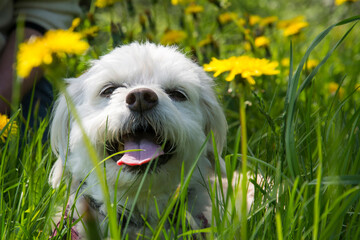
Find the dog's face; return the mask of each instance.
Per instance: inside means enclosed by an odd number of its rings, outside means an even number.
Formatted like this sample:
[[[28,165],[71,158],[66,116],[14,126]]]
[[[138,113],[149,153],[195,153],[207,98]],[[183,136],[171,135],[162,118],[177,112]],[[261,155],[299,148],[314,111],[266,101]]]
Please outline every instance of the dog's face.
[[[204,73],[201,68],[174,48],[160,46],[148,43],[144,44],[133,43],[116,49],[94,62],[93,66],[79,78],[69,79],[67,88],[68,100],[63,94],[57,102],[52,125],[51,136],[52,145],[64,162],[67,155],[67,168],[78,179],[82,180],[93,167],[83,136],[85,133],[96,151],[100,160],[113,155],[106,163],[107,178],[110,185],[114,185],[119,171],[121,169],[120,179],[118,184],[119,188],[130,186],[145,170],[151,163],[150,175],[156,175],[160,184],[169,183],[169,178],[175,183],[180,178],[182,163],[187,170],[198,156],[207,136],[213,130],[217,146],[220,154],[225,141],[226,123],[225,118],[212,90],[213,80]],[[214,165],[211,155],[212,144],[210,140],[198,163],[200,168],[208,168]],[[70,101],[75,107],[78,119],[67,109]],[[129,151],[123,154],[113,154],[124,150]]]

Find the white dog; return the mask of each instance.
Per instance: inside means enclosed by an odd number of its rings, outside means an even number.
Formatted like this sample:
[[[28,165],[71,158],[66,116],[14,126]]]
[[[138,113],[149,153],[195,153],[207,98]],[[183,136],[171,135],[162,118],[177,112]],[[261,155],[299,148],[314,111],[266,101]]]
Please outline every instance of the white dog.
[[[103,194],[97,174],[91,171],[94,167],[84,136],[84,133],[95,150],[99,161],[118,152],[139,149],[143,150],[118,154],[105,161],[106,179],[111,199],[117,196],[119,217],[123,214],[130,219],[128,229],[131,238],[135,238],[137,233],[144,228],[144,215],[149,225],[156,226],[158,215],[154,202],[155,198],[160,212],[166,207],[170,197],[180,184],[182,165],[186,176],[196,159],[201,154],[188,188],[188,209],[194,220],[191,227],[206,227],[211,221],[211,204],[208,189],[204,185],[214,173],[215,159],[212,140],[205,142],[212,130],[215,137],[218,155],[220,154],[225,143],[227,126],[225,117],[213,91],[213,80],[196,64],[181,53],[174,47],[166,47],[148,43],[134,43],[116,49],[95,61],[90,69],[78,78],[68,79],[67,94],[60,96],[55,108],[51,131],[51,139],[53,150],[60,157],[53,168],[50,180],[54,187],[58,186],[61,179],[63,167],[72,175],[72,186],[75,191],[82,181],[86,182],[81,186],[82,197],[76,204],[81,216],[83,199],[87,199],[88,205],[100,223],[107,215]],[[136,202],[134,200],[144,173],[148,173]],[[73,103],[76,111],[70,111],[69,103]],[[131,217],[127,215],[135,203]],[[205,150],[201,153],[201,147],[206,142]]]

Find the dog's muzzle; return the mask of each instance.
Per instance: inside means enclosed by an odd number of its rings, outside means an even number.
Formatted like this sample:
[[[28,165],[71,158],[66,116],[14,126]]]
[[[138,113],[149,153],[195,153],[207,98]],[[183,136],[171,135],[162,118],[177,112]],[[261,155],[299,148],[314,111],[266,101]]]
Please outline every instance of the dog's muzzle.
[[[158,159],[158,166],[165,163],[170,159],[173,148],[172,144],[167,141],[157,134],[155,130],[148,124],[143,123],[133,131],[126,133],[119,137],[119,140],[109,141],[106,147],[109,155],[114,155],[112,158],[119,166],[124,165],[133,167],[134,169],[141,168],[152,160],[154,159]],[[139,116],[143,117],[146,112],[151,110],[158,105],[158,96],[153,90],[146,88],[140,88],[130,91],[126,97],[126,103],[128,108]],[[123,154],[115,154],[122,151],[126,152]]]

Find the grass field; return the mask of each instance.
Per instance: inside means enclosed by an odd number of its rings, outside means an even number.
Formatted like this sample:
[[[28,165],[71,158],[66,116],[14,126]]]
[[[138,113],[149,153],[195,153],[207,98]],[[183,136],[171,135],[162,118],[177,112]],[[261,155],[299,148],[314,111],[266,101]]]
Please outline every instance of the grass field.
[[[213,227],[200,230],[208,233],[208,239],[360,239],[360,41],[360,2],[347,2],[337,6],[332,0],[254,1],[220,0],[177,1],[155,0],[149,1],[123,0],[109,6],[101,7],[93,5],[69,31],[80,33],[89,46],[84,54],[63,50],[63,54],[56,51],[51,64],[43,64],[46,75],[58,91],[62,78],[78,76],[88,67],[91,59],[95,59],[119,45],[137,41],[149,41],[165,44],[175,44],[201,65],[210,63],[213,58],[224,60],[234,56],[248,56],[267,59],[278,63],[276,74],[253,77],[255,84],[250,84],[251,80],[239,74],[229,82],[227,71],[216,77],[216,92],[223,106],[229,126],[227,144],[223,154],[230,175],[235,169],[240,172],[248,170],[268,178],[270,184],[255,184],[255,201],[248,215],[238,208],[231,190],[225,201],[225,206],[214,204]],[[51,167],[55,160],[49,141],[42,142],[42,137],[49,124],[48,117],[36,128],[28,129],[26,118],[21,118],[21,108],[14,106],[14,110],[8,122],[0,118],[0,239],[48,239],[51,234],[52,218],[58,206],[65,206],[69,194],[65,184],[55,190],[48,185],[48,178]],[[153,238],[175,239],[178,231],[176,222],[169,232],[162,231],[162,226],[170,214],[166,212],[159,215],[159,225],[154,231]],[[182,204],[186,199],[186,183],[177,195],[169,200],[169,209],[179,200]],[[110,221],[111,239],[117,239],[116,235],[120,230],[115,222]],[[195,231],[184,229],[182,237],[191,239]],[[57,240],[69,230],[61,227]],[[185,207],[178,220],[186,221]],[[24,134],[14,128],[24,124]],[[219,214],[226,211],[224,218],[220,219]]]

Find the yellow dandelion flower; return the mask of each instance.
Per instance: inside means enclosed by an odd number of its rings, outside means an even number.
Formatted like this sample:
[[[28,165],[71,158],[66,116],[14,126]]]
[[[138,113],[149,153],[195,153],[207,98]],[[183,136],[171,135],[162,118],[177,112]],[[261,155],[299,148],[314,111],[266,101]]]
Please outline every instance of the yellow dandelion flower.
[[[291,25],[287,27],[284,31],[284,36],[290,36],[298,34],[300,31],[302,29],[308,26],[309,24],[306,22],[299,22],[297,23],[291,24]]]
[[[314,59],[310,59],[305,63],[307,64],[303,66],[303,69],[307,69],[310,70],[315,68],[319,63],[319,61]],[[284,67],[289,67],[290,65],[290,59],[288,58],[283,58],[281,61],[281,65]]]
[[[165,33],[162,37],[160,41],[162,45],[169,45],[176,44],[182,42],[185,38],[186,40],[187,35],[184,31],[178,30],[169,30],[165,32]]]
[[[340,5],[345,3],[346,2],[355,2],[359,0],[335,0],[335,5],[339,6]]]
[[[17,73],[19,76],[24,78],[28,76],[33,68],[41,65],[42,63],[49,64],[52,62],[52,58],[51,51],[45,46],[43,44],[42,38],[34,37],[29,39],[28,43],[20,43],[19,48],[17,55]]]
[[[247,35],[250,35],[251,34],[251,30],[249,29],[244,29],[243,32]],[[247,37],[248,36],[246,36],[246,37]]]
[[[332,82],[328,84],[328,90],[331,95],[335,95],[335,94],[338,89],[338,96],[340,99],[343,98],[345,91],[341,86],[339,89],[339,84],[335,83],[336,82]]]
[[[274,61],[272,63],[269,59],[265,59],[253,58],[245,55],[236,57],[234,56],[227,59],[221,60],[215,59],[217,58],[212,58],[212,61],[208,64],[204,64],[204,71],[214,71],[214,78],[224,72],[230,71],[229,75],[226,77],[226,81],[232,81],[236,75],[241,75],[242,78],[247,80],[250,85],[254,85],[255,81],[253,77],[264,75],[274,75],[279,74],[279,70],[276,69],[278,63]]]
[[[88,36],[95,37],[97,34],[99,30],[99,27],[97,26],[92,26],[92,27],[82,30],[81,33],[83,36]]]
[[[250,43],[246,41],[243,45],[243,46],[246,52],[247,51],[248,52],[252,50],[251,44]]]
[[[306,66],[304,66],[304,68],[311,69],[315,68],[319,63],[319,61],[314,59],[310,59],[306,62]]]
[[[105,8],[105,7],[113,5],[115,2],[119,2],[121,0],[96,0],[95,5],[97,7],[101,8]]]
[[[183,5],[193,2],[193,0],[171,0],[172,5],[176,5],[181,4]]]
[[[298,34],[300,31],[302,29],[308,26],[309,24],[303,19],[305,19],[304,16],[298,16],[292,19],[279,21],[277,27],[284,30],[284,36],[290,36]]]
[[[249,22],[250,26],[252,26],[260,22],[261,21],[261,17],[257,15],[250,15],[249,18]]]
[[[269,38],[268,38],[264,36],[260,36],[256,38],[255,39],[254,43],[256,47],[264,47],[269,46],[270,42]]]
[[[211,44],[213,41],[213,36],[209,34],[208,34],[205,39],[201,40],[198,44],[199,47],[201,47]]]
[[[84,37],[81,33],[64,30],[58,29],[60,30],[51,30],[46,33],[44,37],[46,38],[44,38],[52,52],[57,53],[61,53],[62,52],[72,54],[81,54],[86,51],[89,47],[89,45],[86,41],[80,40]]]
[[[227,12],[220,14],[218,17],[218,19],[221,24],[225,24],[232,21],[237,19],[238,16],[237,13],[233,12]]]
[[[268,17],[262,18],[259,23],[259,25],[263,26],[267,26],[274,23],[274,22],[278,21],[278,17],[276,16],[270,16]]]
[[[204,11],[204,7],[199,5],[194,4],[190,4],[185,10],[185,13],[188,14],[192,14],[199,13]]]
[[[73,19],[71,27],[70,26],[69,30],[72,31],[78,26],[79,26],[81,21],[80,18],[77,18]]]
[[[239,18],[233,21],[237,24],[236,25],[240,26],[244,26],[246,24],[246,20],[242,18]]]
[[[4,115],[0,114],[0,133],[1,131],[0,140],[1,142],[5,142],[6,138],[14,136],[17,132],[18,127],[16,123],[17,122],[13,122],[9,124],[8,124],[10,120],[9,119],[6,115]]]
[[[284,67],[289,67],[290,65],[290,59],[288,58],[283,58],[281,61],[281,65]]]
[[[43,64],[51,64],[53,59],[51,55],[56,54],[61,55],[66,53],[73,54],[82,54],[89,48],[89,44],[85,41],[80,39],[84,36],[80,33],[74,32],[67,30],[60,29],[58,30],[51,30],[46,32],[44,36],[32,38],[27,42],[19,44],[19,49],[17,55],[17,74],[21,77],[26,78],[30,73],[33,67],[37,67]]]
[[[288,27],[290,25],[296,22],[300,22],[305,21],[305,16],[301,15],[297,16],[293,18],[285,20],[282,20],[278,21],[277,26],[280,29],[284,29]]]

